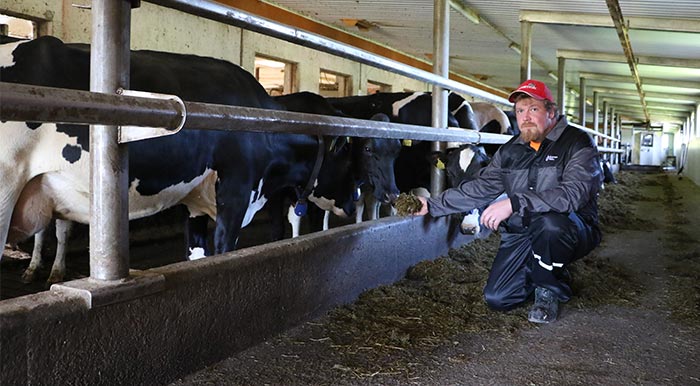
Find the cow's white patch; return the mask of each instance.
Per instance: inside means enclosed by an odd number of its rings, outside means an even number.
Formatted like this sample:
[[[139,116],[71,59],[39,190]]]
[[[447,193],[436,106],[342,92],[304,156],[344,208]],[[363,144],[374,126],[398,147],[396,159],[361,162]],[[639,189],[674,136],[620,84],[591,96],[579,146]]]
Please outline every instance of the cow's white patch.
[[[267,201],[266,197],[262,195],[262,187],[264,182],[262,178],[259,182],[257,190],[251,191],[250,201],[248,206],[241,226],[242,228],[248,225],[252,220],[255,214],[264,206]]]
[[[204,254],[204,249],[200,247],[196,247],[194,248],[189,248],[189,251],[188,260],[195,260],[200,259],[206,257],[205,252]]]
[[[474,151],[472,149],[466,148],[460,151],[459,164],[460,168],[462,171],[466,171],[472,161],[472,160],[475,155]]]
[[[216,221],[216,194],[215,189],[218,178],[218,173],[208,168],[203,175],[207,176],[202,179],[200,184],[196,187],[180,202],[185,205],[189,211],[190,217],[194,217],[204,215],[208,215],[212,220]]]
[[[129,188],[129,219],[135,219],[149,216],[171,207],[181,202],[189,194],[197,188],[201,186],[208,176],[212,173],[212,169],[208,169],[201,175],[196,177],[188,182],[182,182],[168,187],[153,195],[142,196],[137,190],[140,181],[136,178],[131,184]]]
[[[475,235],[479,233],[481,229],[479,219],[480,221],[480,214],[478,209],[473,209],[469,214],[465,215],[460,226],[463,234]]]
[[[17,42],[9,43],[0,45],[0,68],[10,67],[15,64],[13,53],[16,48],[21,44],[28,42],[29,41],[19,41]]]
[[[401,100],[397,101],[392,104],[392,112],[393,116],[398,116],[400,111],[403,107],[422,95],[426,93],[423,92],[416,92],[411,95]]]

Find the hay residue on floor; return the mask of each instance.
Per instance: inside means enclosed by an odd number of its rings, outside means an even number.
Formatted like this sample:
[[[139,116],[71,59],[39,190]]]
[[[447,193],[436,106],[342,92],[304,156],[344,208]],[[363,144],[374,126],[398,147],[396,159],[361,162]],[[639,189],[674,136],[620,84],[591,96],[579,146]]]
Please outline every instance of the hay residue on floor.
[[[405,278],[391,286],[384,286],[364,292],[355,303],[333,310],[325,320],[324,328],[334,347],[347,355],[348,364],[355,372],[366,373],[391,368],[401,372],[410,371],[410,353],[425,350],[448,343],[456,334],[494,332],[506,337],[523,328],[531,328],[525,317],[526,310],[520,308],[507,312],[492,311],[484,303],[482,292],[492,262],[500,242],[500,236],[493,232],[488,238],[474,241],[432,261],[424,261],[409,269]],[[621,266],[593,253],[570,266],[573,278],[572,287],[575,295],[568,307],[594,307],[609,304],[633,304],[644,287]],[[620,227],[643,227],[649,225],[634,215],[629,202],[644,199],[634,187],[643,182],[645,177],[622,172],[618,176],[619,184],[606,187],[601,193],[599,199],[602,226],[608,228]]]

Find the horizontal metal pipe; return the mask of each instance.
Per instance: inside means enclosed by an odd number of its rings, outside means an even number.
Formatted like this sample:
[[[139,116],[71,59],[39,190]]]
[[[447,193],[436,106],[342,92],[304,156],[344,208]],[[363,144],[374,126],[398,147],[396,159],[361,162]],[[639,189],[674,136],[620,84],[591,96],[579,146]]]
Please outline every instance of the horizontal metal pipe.
[[[201,0],[146,0],[149,2],[220,22],[260,33],[324,52],[329,53],[422,81],[445,88],[449,90],[461,92],[484,99],[490,102],[506,106],[511,106],[507,99],[492,94],[474,87],[469,86],[429,72],[418,69],[400,62],[384,58],[352,46],[334,41],[312,33],[268,20],[216,2]]]
[[[600,137],[603,138],[608,139],[614,142],[618,142],[622,141],[618,138],[603,134],[602,133],[592,129],[573,123],[569,123],[569,125],[573,126],[594,136]]]
[[[304,134],[385,138],[496,144],[505,142],[512,136],[477,132],[463,129],[434,129],[429,127],[337,117],[244,107],[190,102],[185,102],[186,112],[185,129],[300,133]],[[0,82],[0,120],[88,124],[122,125],[175,128],[180,122],[180,106],[174,101],[141,97],[93,93],[85,91],[51,88]]]
[[[135,97],[76,90],[46,87],[0,82],[0,119],[6,121],[44,122],[94,124],[121,125],[134,125],[150,127],[157,127],[176,128],[181,120],[177,102],[168,100]]]
[[[620,149],[607,147],[598,147],[598,151],[602,153],[624,153],[625,151],[624,149]]]

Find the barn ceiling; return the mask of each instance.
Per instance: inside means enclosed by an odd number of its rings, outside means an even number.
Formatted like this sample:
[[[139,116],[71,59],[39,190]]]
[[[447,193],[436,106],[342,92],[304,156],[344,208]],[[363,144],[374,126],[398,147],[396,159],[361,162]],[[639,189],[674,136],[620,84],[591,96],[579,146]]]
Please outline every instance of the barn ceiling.
[[[567,88],[566,103],[568,111],[577,111],[580,79],[585,78],[587,100],[591,101],[594,90],[621,114],[624,120],[647,121],[628,56],[634,58],[649,116],[653,122],[684,122],[700,100],[700,0],[694,0],[618,0],[555,1],[543,0],[452,0],[450,11],[450,71],[508,93],[520,83],[520,54],[514,49],[521,46],[521,20],[531,21],[532,77],[545,81],[556,94],[559,58],[564,58],[565,76]],[[268,2],[374,42],[388,46],[421,60],[429,61],[433,50],[433,2],[429,0],[273,0]],[[631,51],[626,55],[608,3],[618,3],[627,30]]]

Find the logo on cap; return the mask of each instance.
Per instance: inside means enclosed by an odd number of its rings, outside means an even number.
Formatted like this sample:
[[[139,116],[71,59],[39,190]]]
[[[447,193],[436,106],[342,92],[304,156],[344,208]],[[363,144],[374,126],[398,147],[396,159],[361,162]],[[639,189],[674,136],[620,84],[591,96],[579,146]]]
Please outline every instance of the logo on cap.
[[[531,79],[524,82],[514,91],[510,94],[508,100],[513,103],[518,93],[523,93],[528,95],[533,98],[541,100],[547,100],[551,102],[554,101],[551,93],[547,86],[542,82],[537,80]]]

